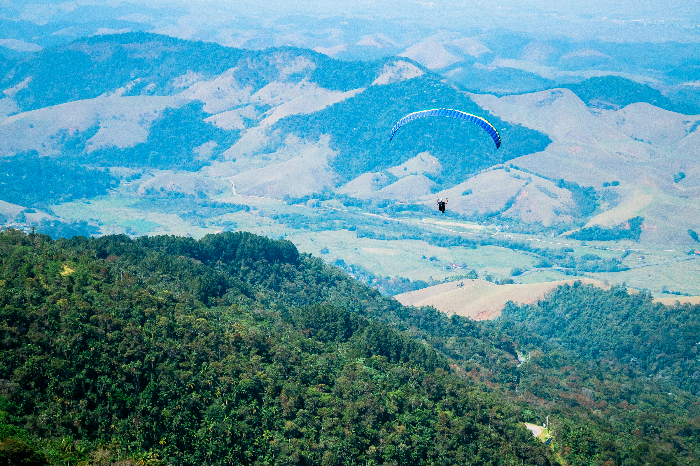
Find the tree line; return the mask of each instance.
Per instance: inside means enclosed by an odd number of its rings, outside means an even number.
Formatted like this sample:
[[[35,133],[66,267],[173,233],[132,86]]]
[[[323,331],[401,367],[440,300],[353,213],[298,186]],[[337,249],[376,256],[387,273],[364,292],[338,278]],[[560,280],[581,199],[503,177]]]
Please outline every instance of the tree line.
[[[497,322],[478,322],[426,308],[405,307],[319,259],[298,252],[292,243],[239,232],[205,236],[199,240],[169,236],[130,238],[123,236],[53,240],[46,236],[9,230],[0,233],[0,343],[0,451],[4,458],[29,458],[37,464],[83,461],[91,465],[119,461],[155,464],[348,464],[361,461],[370,464],[698,464],[700,430],[697,395],[690,384],[696,374],[683,343],[697,333],[697,308],[658,307],[646,294],[631,295],[619,287],[606,291],[579,285],[561,288],[535,306],[509,306]],[[548,415],[554,438],[548,447],[533,439],[521,422],[541,423]]]

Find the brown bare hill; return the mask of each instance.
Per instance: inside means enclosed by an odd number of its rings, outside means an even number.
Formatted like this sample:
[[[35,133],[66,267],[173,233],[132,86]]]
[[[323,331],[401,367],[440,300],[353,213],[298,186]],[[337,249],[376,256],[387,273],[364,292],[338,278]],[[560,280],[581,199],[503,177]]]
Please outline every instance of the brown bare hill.
[[[600,195],[610,200],[601,203],[599,215],[590,220],[589,224],[616,225],[638,215],[645,219],[641,240],[646,243],[684,245],[693,244],[686,231],[697,224],[696,220],[700,214],[700,151],[692,141],[700,137],[697,123],[700,119],[700,115],[683,115],[642,103],[635,103],[617,110],[601,110],[589,108],[572,92],[565,88],[528,94],[501,97],[478,95],[473,97],[480,105],[507,121],[535,129],[548,135],[553,142],[543,151],[522,156],[512,161],[513,165],[533,174],[552,180],[562,179],[593,187]]]
[[[497,166],[490,170],[486,170],[458,185],[423,198],[425,205],[431,205],[435,202],[434,198],[441,197],[449,199],[450,210],[466,215],[477,213],[487,213],[500,212],[502,216],[523,221],[527,223],[540,223],[546,227],[557,223],[573,221],[577,207],[570,191],[557,186],[553,181],[516,169]]]
[[[561,285],[573,283],[577,280],[565,280],[531,284],[515,284],[499,285],[483,280],[469,280],[465,280],[450,282],[394,296],[402,305],[424,306],[431,306],[450,315],[454,314],[477,320],[489,320],[497,318],[508,301],[512,301],[518,304],[527,304],[536,302]],[[591,284],[604,288],[608,286],[601,281],[589,279],[578,279],[584,283]]]

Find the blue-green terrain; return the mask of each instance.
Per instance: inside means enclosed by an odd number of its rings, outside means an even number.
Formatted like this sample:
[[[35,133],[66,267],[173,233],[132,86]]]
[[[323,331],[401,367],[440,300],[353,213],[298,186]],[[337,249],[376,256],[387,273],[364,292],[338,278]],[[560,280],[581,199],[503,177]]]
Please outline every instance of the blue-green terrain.
[[[108,15],[92,4],[35,11],[65,22],[9,19],[21,6],[0,4],[4,56],[0,71],[0,464],[121,465],[255,464],[700,465],[699,358],[700,354],[698,218],[700,206],[698,55],[693,43],[643,43],[544,37],[498,30],[428,36],[417,26],[409,47],[410,23],[375,35],[367,17],[348,18],[354,42],[330,48],[336,18],[325,18],[326,31],[309,33],[308,16],[293,17],[297,45],[278,44],[289,16],[269,21],[270,34],[252,34],[238,47],[220,45],[237,38],[246,17],[218,22],[221,31],[191,41],[142,31],[159,11],[122,4]],[[403,115],[425,108],[456,108],[486,118],[498,129],[503,144],[498,150],[483,129],[451,118],[426,118],[405,124],[390,143],[390,129]],[[547,296],[531,294],[476,320],[477,289],[496,293],[570,278]],[[453,308],[401,306],[399,294],[451,286]],[[549,422],[546,445],[528,430]],[[435,209],[437,197],[449,198],[445,214]]]

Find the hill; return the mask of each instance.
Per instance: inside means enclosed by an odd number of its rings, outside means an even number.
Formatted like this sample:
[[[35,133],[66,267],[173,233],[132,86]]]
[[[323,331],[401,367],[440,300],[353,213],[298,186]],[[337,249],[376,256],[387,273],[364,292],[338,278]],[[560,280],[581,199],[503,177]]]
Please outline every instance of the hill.
[[[696,203],[687,203],[685,199],[696,197],[699,168],[696,162],[696,149],[688,150],[688,145],[695,137],[697,116],[685,116],[641,103],[630,104],[620,110],[590,108],[574,93],[564,88],[524,95],[498,97],[492,96],[474,96],[477,102],[503,118],[547,133],[553,142],[542,152],[526,155],[512,161],[513,166],[548,179],[575,180],[576,184],[593,188],[598,205],[592,213],[598,214],[586,220],[586,226],[614,227],[637,216],[644,219],[640,241],[647,243],[666,244],[674,243],[684,236],[680,231],[691,228],[693,214],[685,209],[695,210]],[[690,239],[683,239],[683,243],[690,244]],[[677,211],[671,218],[667,213]]]
[[[365,62],[340,61],[314,51],[292,47],[246,50],[143,33],[98,35],[10,59],[0,79],[0,154],[13,162],[2,183],[22,190],[1,190],[3,225],[57,236],[80,234],[174,234],[199,238],[208,233],[241,229],[289,240],[304,250],[367,272],[382,283],[404,283],[407,290],[457,277],[466,266],[483,278],[508,279],[516,268],[541,281],[565,280],[573,273],[663,294],[699,295],[700,286],[675,267],[680,260],[694,271],[694,219],[698,215],[697,116],[682,114],[670,93],[622,77],[593,79],[567,87],[519,95],[465,93],[448,79],[404,55]],[[549,64],[565,47],[570,60],[603,58],[592,48],[579,50],[570,44],[541,44],[516,36],[506,43],[495,37],[439,37],[432,40],[452,56],[461,56],[485,66],[499,59],[496,71],[477,67],[480,73],[499,73],[527,57]],[[458,107],[488,118],[499,130],[504,144],[497,150],[482,129],[453,119],[427,118],[409,123],[389,143],[388,130],[401,116],[417,108]],[[524,242],[569,245],[571,262],[551,261],[515,245]],[[447,214],[436,218],[435,198],[449,198]],[[494,234],[509,251],[488,256]],[[52,185],[42,177],[51,165],[59,176]],[[581,266],[592,253],[605,267]],[[618,234],[629,224],[635,224],[634,235]],[[610,105],[594,105],[594,99],[610,101]]]
[[[535,308],[509,307],[502,322],[480,323],[425,308],[406,308],[297,249],[289,241],[275,241],[247,233],[211,234],[199,240],[165,236],[132,240],[124,236],[52,241],[46,236],[7,230],[0,233],[1,362],[0,453],[12,461],[30,457],[35,464],[84,461],[138,463],[207,462],[217,464],[251,464],[262,460],[339,464],[342,458],[427,464],[436,461],[464,464],[501,464],[507,460],[527,464],[558,464],[556,455],[527,432],[522,422],[541,422],[549,413],[554,451],[570,465],[599,459],[616,462],[673,461],[680,465],[698,462],[696,397],[683,374],[693,373],[685,345],[663,347],[645,344],[648,335],[669,335],[676,342],[667,314],[685,321],[677,336],[697,334],[696,307],[650,307],[648,294],[628,295],[619,288],[604,291],[579,285],[562,288],[537,306],[560,309],[569,327],[587,325],[599,339],[612,323],[579,311],[576,303],[594,300],[598,313],[622,305],[630,319],[619,339],[636,338],[632,352],[642,363],[608,359],[615,347],[596,354],[594,340],[549,337],[555,326],[532,325],[519,314]],[[678,376],[647,379],[648,370],[664,374],[678,365]],[[652,357],[660,349],[666,353],[662,359]]]
[[[423,465],[436,461],[487,465],[519,460],[531,464],[553,464],[552,453],[534,441],[518,423],[518,409],[452,376],[446,359],[409,336],[361,315],[394,305],[310,258],[299,254],[291,244],[243,234],[209,236],[200,241],[165,237],[132,241],[124,237],[52,242],[46,237],[7,231],[0,234],[2,269],[2,404],[0,455],[14,465],[24,455],[39,464],[67,461],[113,461],[165,463],[258,464],[264,460],[340,464],[343,458],[359,461],[397,461]]]
[[[458,315],[476,320],[497,319],[508,303],[521,305],[537,302],[541,300],[552,291],[565,284],[573,284],[576,280],[562,281],[554,281],[532,284],[506,284],[500,285],[484,280],[466,280],[454,281],[396,295],[395,299],[404,305],[421,306],[431,306],[449,315]],[[605,287],[602,282],[593,282],[598,286]],[[583,279],[577,282],[584,283]]]
[[[284,134],[293,133],[313,140],[324,134],[331,134],[330,147],[338,153],[331,161],[331,166],[345,182],[366,173],[386,170],[407,162],[407,154],[429,153],[437,158],[442,168],[435,181],[449,186],[459,183],[468,175],[527,153],[543,150],[550,141],[541,134],[488,116],[493,124],[497,125],[502,136],[509,144],[496,151],[491,141],[479,127],[465,124],[459,126],[460,131],[454,131],[454,120],[430,118],[414,122],[392,140],[390,145],[387,140],[387,131],[380,128],[390,128],[403,116],[417,109],[449,107],[477,114],[486,113],[473,100],[432,76],[369,88],[356,96],[308,116],[296,116],[285,119],[275,128]]]
[[[546,351],[553,351],[554,346],[572,356],[587,359],[599,359],[614,360],[637,367],[641,372],[652,373],[670,380],[678,387],[697,394],[699,389],[692,380],[698,368],[698,362],[693,355],[699,350],[697,338],[700,322],[696,313],[697,306],[686,304],[669,307],[653,302],[646,293],[629,293],[621,287],[613,287],[605,292],[599,292],[595,285],[577,282],[572,285],[564,285],[536,304],[508,305],[503,312],[504,318],[499,320],[499,325],[520,327],[517,338],[520,343],[527,345],[531,338],[539,340],[536,346]]]
[[[685,114],[695,114],[700,113],[700,109],[695,102],[675,102],[665,96],[658,90],[646,85],[617,76],[605,76],[588,79],[578,83],[563,85],[562,87],[570,89],[590,107],[619,109],[635,103],[647,103],[659,108],[674,112]]]
[[[303,144],[314,144],[327,134],[329,147],[338,154],[329,159],[330,177],[343,183],[368,171],[388,169],[420,152],[431,149],[448,169],[439,181],[451,183],[467,174],[526,153],[543,149],[549,140],[535,132],[494,119],[494,123],[511,143],[496,154],[480,130],[466,126],[460,136],[448,130],[450,124],[440,121],[417,122],[414,129],[389,146],[385,132],[404,114],[426,106],[452,106],[480,114],[485,113],[471,99],[410,62],[402,59],[384,59],[365,65],[339,61],[305,49],[283,48],[254,52],[139,33],[120,35],[90,38],[42,52],[13,65],[1,84],[8,89],[8,108],[13,108],[0,129],[7,136],[2,151],[7,156],[19,151],[37,150],[42,155],[61,156],[82,164],[89,153],[91,165],[196,170],[216,162],[228,162],[227,170],[245,171],[241,161],[255,155],[275,153],[287,145],[290,134],[302,139]],[[277,172],[274,159],[257,167]],[[435,133],[446,135],[440,139],[425,138]],[[58,116],[69,113],[69,122]]]

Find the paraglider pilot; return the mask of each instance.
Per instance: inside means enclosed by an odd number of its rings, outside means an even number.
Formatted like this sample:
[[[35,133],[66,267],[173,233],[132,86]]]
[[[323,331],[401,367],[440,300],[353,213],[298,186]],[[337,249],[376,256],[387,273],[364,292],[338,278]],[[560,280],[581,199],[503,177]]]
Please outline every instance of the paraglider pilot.
[[[438,206],[440,212],[444,213],[445,211],[446,205],[448,201],[448,199],[439,198],[437,202]]]

